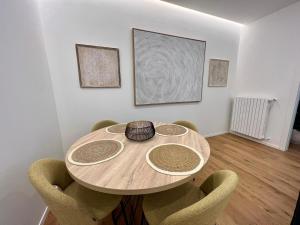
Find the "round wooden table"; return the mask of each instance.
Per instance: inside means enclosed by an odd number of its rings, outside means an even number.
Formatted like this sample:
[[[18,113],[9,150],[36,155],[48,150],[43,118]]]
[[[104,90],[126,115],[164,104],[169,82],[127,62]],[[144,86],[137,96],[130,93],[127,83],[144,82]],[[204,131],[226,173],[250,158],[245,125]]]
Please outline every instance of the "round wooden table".
[[[148,150],[160,144],[173,143],[186,145],[198,151],[202,156],[204,160],[204,165],[207,161],[210,154],[210,148],[205,138],[198,133],[189,129],[188,133],[182,136],[166,136],[156,135],[151,139],[144,142],[136,142],[128,140],[124,134],[114,134],[106,132],[105,128],[91,133],[81,138],[74,143],[66,154],[65,160],[68,171],[75,181],[84,186],[90,189],[105,193],[121,195],[140,195],[158,192],[170,189],[176,187],[193,179],[201,170],[194,174],[181,176],[168,175],[160,173],[153,169],[146,161],[146,154]],[[71,164],[68,160],[68,156],[72,150],[80,145],[103,139],[111,139],[121,141],[124,145],[124,150],[116,157],[108,161],[93,165],[86,166],[82,166]],[[155,122],[154,126],[165,124],[160,122]]]

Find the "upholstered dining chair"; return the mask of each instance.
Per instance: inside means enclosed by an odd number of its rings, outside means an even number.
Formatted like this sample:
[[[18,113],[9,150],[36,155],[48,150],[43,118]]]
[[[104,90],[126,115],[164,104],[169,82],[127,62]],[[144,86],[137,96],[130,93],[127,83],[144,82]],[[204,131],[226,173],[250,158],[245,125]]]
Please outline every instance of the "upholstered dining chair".
[[[189,121],[182,120],[178,120],[180,121],[176,121],[172,123],[175,124],[180,125],[195,131],[198,132],[198,130],[196,126],[196,125]]]
[[[226,206],[230,198],[238,183],[238,177],[235,172],[228,170],[221,170],[216,172],[206,179],[206,181],[199,187],[194,186],[192,183],[188,183],[176,188],[155,194],[147,195],[144,197],[143,208],[145,216],[150,225],[214,225],[218,216],[219,216]]]
[[[92,132],[105,127],[111,126],[117,124],[118,124],[118,122],[111,120],[103,120],[98,122],[92,127],[91,132]]]
[[[32,184],[39,193],[47,205],[58,221],[60,225],[92,225],[101,224],[101,220],[110,214],[118,205],[121,199],[121,196],[106,194],[87,189],[73,181],[68,173],[64,162],[62,161],[50,159],[41,159],[32,164],[29,170],[29,177]]]

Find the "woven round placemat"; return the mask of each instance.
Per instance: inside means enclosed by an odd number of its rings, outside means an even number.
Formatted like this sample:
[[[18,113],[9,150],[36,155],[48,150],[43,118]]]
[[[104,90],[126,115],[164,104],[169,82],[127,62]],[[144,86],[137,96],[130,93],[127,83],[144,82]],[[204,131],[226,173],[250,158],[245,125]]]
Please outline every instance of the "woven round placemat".
[[[182,126],[174,124],[164,124],[166,125],[161,125],[156,127],[155,129],[157,134],[165,136],[180,136],[184,135],[188,133],[188,129]]]
[[[106,128],[106,132],[116,134],[124,134],[126,129],[126,125],[128,124],[125,123],[123,124],[119,124],[113,125],[109,127]]]
[[[107,161],[117,156],[122,151],[124,147],[122,142],[114,140],[100,140],[98,141],[90,142],[75,149],[69,154],[68,159],[72,164],[79,165],[92,165],[106,161]]]
[[[173,143],[168,143],[170,144],[165,144],[157,146],[149,150],[146,156],[146,159],[149,165],[154,169],[159,172],[170,175],[189,175],[195,173],[201,169],[203,165],[203,159],[200,153],[194,149],[187,146]]]

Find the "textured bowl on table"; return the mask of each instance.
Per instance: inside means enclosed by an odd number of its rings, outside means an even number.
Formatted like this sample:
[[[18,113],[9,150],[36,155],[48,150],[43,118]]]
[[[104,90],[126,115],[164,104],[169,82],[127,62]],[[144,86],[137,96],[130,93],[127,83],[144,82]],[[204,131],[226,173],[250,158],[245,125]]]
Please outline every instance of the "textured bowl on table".
[[[151,138],[155,135],[155,129],[153,123],[149,121],[135,121],[127,124],[125,132],[125,135],[128,139],[136,141],[143,141],[147,140]]]

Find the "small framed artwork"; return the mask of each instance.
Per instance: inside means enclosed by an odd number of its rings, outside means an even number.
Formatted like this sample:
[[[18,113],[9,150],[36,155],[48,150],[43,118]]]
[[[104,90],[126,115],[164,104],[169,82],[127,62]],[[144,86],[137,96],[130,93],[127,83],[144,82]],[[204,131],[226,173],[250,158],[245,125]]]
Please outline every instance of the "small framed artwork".
[[[229,65],[229,61],[227,60],[214,59],[210,59],[209,64],[209,71],[208,86],[211,87],[226,87],[227,85],[228,73]]]
[[[119,53],[119,49],[106,47],[86,45],[80,44],[76,44],[76,50],[78,67],[79,79],[81,88],[117,88],[121,87]]]

